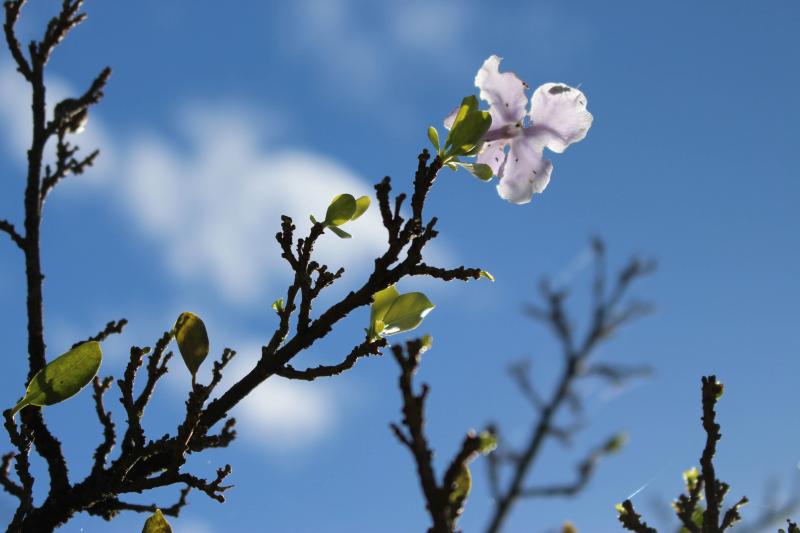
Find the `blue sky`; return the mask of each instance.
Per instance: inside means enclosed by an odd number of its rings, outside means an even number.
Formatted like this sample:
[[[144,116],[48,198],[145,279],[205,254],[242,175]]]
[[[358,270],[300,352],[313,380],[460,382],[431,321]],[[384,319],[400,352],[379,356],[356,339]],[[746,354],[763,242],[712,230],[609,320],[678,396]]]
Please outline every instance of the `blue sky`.
[[[441,238],[432,253],[438,263],[482,266],[496,275],[497,283],[404,283],[404,290],[424,290],[438,306],[422,326],[436,338],[419,377],[431,385],[429,432],[440,465],[452,454],[465,430],[498,418],[512,438],[525,438],[533,416],[506,376],[505,367],[523,356],[533,357],[542,384],[558,369],[558,353],[548,334],[521,315],[522,306],[535,297],[539,276],[569,272],[577,294],[586,287],[588,271],[572,269],[593,234],[604,236],[618,264],[636,252],[659,259],[659,272],[636,289],[636,296],[657,304],[657,314],[621,333],[597,355],[605,361],[652,365],[655,375],[622,391],[589,390],[588,426],[571,450],[548,447],[531,480],[571,479],[573,459],[618,429],[630,431],[630,446],[601,466],[589,488],[577,499],[521,502],[508,524],[508,532],[545,532],[570,519],[586,533],[618,532],[612,506],[646,484],[634,502],[654,517],[680,489],[680,472],[696,464],[703,438],[699,426],[699,378],[714,371],[728,386],[720,411],[723,434],[717,467],[734,492],[751,496],[750,517],[766,506],[762,486],[772,476],[791,488],[799,479],[800,435],[795,391],[800,343],[795,332],[800,315],[797,123],[800,115],[792,95],[798,83],[796,25],[800,12],[797,2],[502,2],[303,0],[292,2],[241,1],[227,11],[219,2],[143,0],[137,3],[87,2],[90,19],[61,46],[50,67],[53,98],[81,88],[106,63],[114,67],[113,79],[80,144],[105,149],[98,167],[58,188],[47,204],[43,243],[49,358],[120,316],[132,321],[124,336],[106,342],[102,374],[120,374],[128,345],[149,345],[187,308],[205,317],[215,350],[229,345],[241,352],[232,374],[244,371],[274,327],[270,306],[288,279],[272,237],[284,212],[303,222],[339,192],[367,193],[384,174],[406,190],[428,125],[438,123],[473,87],[474,74],[485,58],[496,53],[533,88],[549,80],[582,86],[596,121],[585,140],[552,159],[555,167],[549,188],[525,207],[500,200],[493,187],[461,172],[442,174],[429,205],[440,220]],[[282,532],[422,531],[427,519],[410,458],[386,427],[400,417],[395,364],[387,357],[364,361],[347,375],[312,385],[268,381],[238,412],[240,438],[230,449],[197,457],[193,466],[202,471],[230,461],[236,486],[223,506],[196,494],[174,528],[181,533],[259,530]],[[0,217],[20,221],[26,112],[25,93],[4,55],[0,61]],[[0,378],[9,407],[24,390],[23,264],[16,248],[0,241],[0,313],[7,365]],[[48,411],[79,476],[88,468],[86,451],[100,438],[87,391]],[[352,243],[329,238],[320,253],[331,263],[352,267],[328,302],[358,282],[384,238],[373,217],[354,224]],[[152,436],[171,429],[181,410],[189,379],[177,361],[146,418]],[[303,362],[333,361],[357,341],[368,316],[364,309],[302,358]],[[475,465],[475,489],[461,523],[466,532],[482,530],[490,508],[482,465]],[[134,531],[143,517],[128,514],[111,523],[77,517],[63,531]],[[39,30],[53,5],[33,1],[22,18],[23,36]],[[2,516],[12,513],[11,497],[0,499]],[[172,502],[174,491],[166,491],[158,501]]]

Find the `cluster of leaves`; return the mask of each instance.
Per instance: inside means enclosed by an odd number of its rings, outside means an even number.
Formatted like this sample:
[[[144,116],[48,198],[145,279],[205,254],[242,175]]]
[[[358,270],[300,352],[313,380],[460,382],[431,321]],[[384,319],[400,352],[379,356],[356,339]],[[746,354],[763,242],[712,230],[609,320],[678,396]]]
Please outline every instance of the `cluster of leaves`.
[[[493,175],[493,170],[489,165],[478,163],[470,163],[463,161],[461,157],[472,157],[479,154],[483,146],[482,140],[491,127],[492,121],[490,113],[479,109],[478,98],[472,95],[464,98],[455,115],[453,122],[443,147],[440,143],[438,131],[431,125],[428,130],[429,139],[436,150],[444,165],[454,170],[460,167],[468,171],[478,178],[484,181],[490,180]]]

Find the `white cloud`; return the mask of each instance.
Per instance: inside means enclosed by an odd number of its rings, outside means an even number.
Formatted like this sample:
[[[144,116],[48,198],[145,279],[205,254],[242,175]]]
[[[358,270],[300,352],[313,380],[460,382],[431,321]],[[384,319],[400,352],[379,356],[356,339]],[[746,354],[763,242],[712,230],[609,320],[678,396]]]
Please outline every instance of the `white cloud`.
[[[331,389],[324,381],[308,382],[272,377],[260,385],[233,410],[232,415],[237,418],[237,431],[249,442],[278,453],[294,452],[314,444],[335,426],[342,399],[333,394]],[[230,364],[221,385],[223,390],[242,378],[255,364],[260,349],[256,343],[250,343],[247,348],[239,352]]]
[[[323,216],[330,199],[337,194],[347,192],[356,195],[371,194],[371,187],[344,166],[327,157],[297,149],[278,150],[262,149],[258,144],[258,123],[242,114],[231,114],[226,107],[206,106],[184,114],[180,127],[191,143],[186,151],[158,135],[148,134],[133,141],[122,166],[125,170],[116,188],[121,191],[123,203],[141,230],[162,243],[169,268],[179,279],[211,280],[221,295],[236,303],[255,301],[262,297],[267,283],[285,279],[286,271],[273,235],[280,228],[280,214],[292,215],[300,236],[310,227],[309,214]],[[317,248],[317,258],[333,268],[341,266],[358,270],[385,246],[384,230],[379,220],[377,209],[373,208],[361,219],[348,225],[347,230],[354,235],[353,239],[341,240],[332,235],[324,235]]]

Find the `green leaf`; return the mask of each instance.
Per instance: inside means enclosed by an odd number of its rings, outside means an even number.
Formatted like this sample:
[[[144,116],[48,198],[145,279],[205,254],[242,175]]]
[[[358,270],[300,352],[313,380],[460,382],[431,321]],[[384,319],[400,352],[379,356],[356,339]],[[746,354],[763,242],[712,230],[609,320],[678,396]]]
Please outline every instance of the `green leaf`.
[[[209,353],[209,341],[206,328],[202,320],[196,315],[190,312],[184,312],[178,318],[175,325],[174,330],[175,337],[182,357],[193,378],[195,377],[200,366]]]
[[[492,452],[497,446],[497,440],[494,434],[489,431],[483,431],[479,436],[480,443],[478,450],[481,454],[486,455]]]
[[[622,432],[612,437],[604,444],[603,448],[603,452],[607,454],[613,454],[618,452],[624,447],[628,440],[628,433]]]
[[[49,363],[35,375],[28,385],[25,396],[11,411],[12,416],[27,405],[44,406],[55,404],[63,401],[76,394],[91,381],[98,371],[102,360],[102,351],[99,343],[95,341],[90,341],[81,344],[55,359]]]
[[[487,279],[492,282],[496,281],[495,280],[494,276],[489,272],[481,269],[480,273],[480,277],[486,278]]]
[[[376,339],[382,331],[384,326],[383,319],[386,313],[393,303],[400,295],[394,285],[392,285],[383,290],[378,292],[373,295],[373,302],[371,306],[371,310],[369,336],[372,340]]]
[[[349,194],[341,194],[334,197],[326,212],[325,223],[330,226],[339,226],[351,220],[356,211],[357,207],[355,198]]]
[[[622,504],[623,503],[615,503],[614,507],[619,516],[623,516],[627,515],[627,512]]]
[[[420,353],[424,353],[429,350],[432,346],[433,339],[431,335],[427,334],[421,338],[421,344]]]
[[[369,196],[363,196],[356,199],[356,209],[350,220],[354,221],[360,217],[368,208],[370,206],[371,200]]]
[[[459,163],[459,167],[460,166],[469,172],[474,176],[484,181],[488,181],[491,180],[494,174],[492,169],[489,165],[485,164],[477,163],[473,164],[467,163]]]
[[[478,99],[473,95],[463,99],[445,144],[445,151],[447,156],[474,155],[473,151],[478,150],[484,136],[491,126],[491,117],[489,113],[478,109]]]
[[[454,486],[450,494],[450,502],[460,508],[466,500],[470,492],[472,479],[470,470],[468,466],[464,465],[461,471],[454,482]]]
[[[283,311],[285,303],[284,302],[284,298],[281,297],[274,301],[272,305],[272,309],[276,311],[277,313],[281,313]]]
[[[345,239],[351,238],[353,236],[347,232],[335,226],[330,225],[326,227],[329,229],[340,238]]]
[[[683,478],[688,492],[693,491],[698,484],[700,475],[699,470],[695,467],[694,467],[683,472]]]
[[[166,520],[161,510],[157,508],[154,513],[146,521],[142,533],[172,533],[172,529],[170,525]]]
[[[428,132],[428,137],[432,144],[436,149],[437,154],[441,152],[441,150],[438,132],[435,127],[429,125]]]
[[[383,317],[385,327],[382,333],[385,336],[415,329],[422,321],[425,316],[435,307],[423,293],[417,292],[403,294],[396,298]]]

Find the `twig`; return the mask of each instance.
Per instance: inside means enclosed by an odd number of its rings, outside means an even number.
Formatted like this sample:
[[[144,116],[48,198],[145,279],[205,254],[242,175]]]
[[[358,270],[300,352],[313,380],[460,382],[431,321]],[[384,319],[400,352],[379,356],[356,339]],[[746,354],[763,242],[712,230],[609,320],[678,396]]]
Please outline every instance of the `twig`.
[[[565,485],[525,488],[527,477],[538,457],[547,438],[552,436],[566,443],[581,426],[579,422],[568,428],[556,426],[556,417],[564,406],[570,406],[579,415],[582,409],[581,397],[574,391],[574,382],[583,377],[598,377],[614,384],[639,374],[641,370],[597,363],[589,366],[588,361],[598,345],[621,326],[639,317],[644,313],[620,311],[621,301],[634,280],[652,271],[652,264],[634,259],[621,269],[614,283],[608,288],[605,247],[598,238],[593,243],[595,271],[592,286],[593,306],[590,312],[590,326],[580,339],[577,335],[565,310],[568,291],[553,289],[547,280],[539,284],[544,306],[529,304],[525,310],[530,317],[542,323],[553,332],[560,344],[564,363],[563,368],[553,391],[546,400],[540,396],[529,375],[529,363],[517,364],[510,368],[511,375],[521,392],[530,402],[539,416],[525,445],[520,451],[508,450],[507,444],[501,443],[497,456],[488,462],[490,487],[494,496],[495,505],[486,529],[487,533],[496,533],[500,531],[514,504],[521,497],[573,496],[588,484],[600,458],[611,451],[600,448],[577,465],[578,479],[573,483]],[[505,487],[500,487],[500,471],[505,465],[512,473]]]

